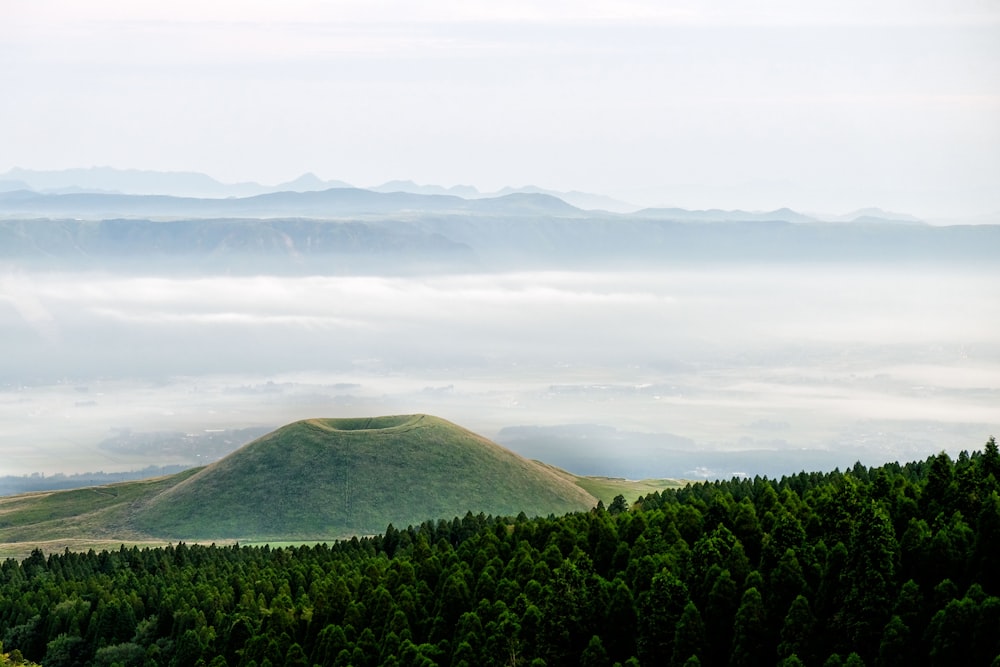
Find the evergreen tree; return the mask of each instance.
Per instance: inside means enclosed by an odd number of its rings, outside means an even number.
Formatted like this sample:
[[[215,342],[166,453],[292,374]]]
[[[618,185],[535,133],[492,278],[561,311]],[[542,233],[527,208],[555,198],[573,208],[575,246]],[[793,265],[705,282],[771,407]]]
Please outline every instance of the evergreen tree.
[[[681,667],[693,656],[700,659],[705,651],[706,641],[705,627],[702,617],[694,603],[689,601],[685,606],[676,626],[673,643],[673,650],[671,665]]]
[[[302,647],[297,643],[293,643],[288,649],[282,663],[283,667],[310,667],[310,663]]]
[[[715,579],[709,595],[704,618],[706,627],[706,636],[711,640],[707,642],[705,664],[722,665],[728,662],[733,643],[735,616],[740,604],[740,592],[735,581],[731,577],[728,570],[722,570]]]
[[[773,618],[777,621],[784,616],[792,602],[806,592],[807,584],[800,564],[798,560],[794,549],[788,548],[770,574],[768,605],[770,609],[769,617]]]
[[[636,615],[633,597],[631,592],[623,578],[616,578],[612,585],[612,590],[607,610],[602,626],[605,630],[604,635],[606,639],[604,643],[611,659],[618,662],[622,662],[635,653],[635,639]]]
[[[637,647],[639,660],[644,664],[666,664],[673,656],[673,644],[676,624],[689,600],[687,588],[681,580],[669,570],[665,569],[653,577],[651,588],[640,596],[638,607]]]
[[[794,655],[799,659],[806,660],[810,659],[811,649],[814,639],[814,631],[816,620],[810,609],[808,601],[804,596],[798,595],[792,602],[785,617],[780,633],[780,641],[778,645],[777,654],[780,659],[788,658]]]
[[[894,615],[884,628],[876,664],[882,667],[900,667],[907,665],[914,664],[912,657],[913,653],[910,649],[910,630],[898,615]]]
[[[620,494],[615,496],[611,504],[608,508],[608,513],[612,515],[617,515],[628,511],[629,507],[628,503],[622,494]]]
[[[756,587],[751,587],[745,591],[735,618],[733,637],[733,646],[729,663],[733,667],[751,667],[768,663],[773,660],[767,635],[766,614],[762,597]]]
[[[865,667],[866,664],[862,657],[856,652],[850,652],[844,661],[844,667]]]
[[[980,478],[986,486],[986,490],[996,490],[996,482],[1000,481],[1000,451],[993,436],[991,436],[985,444],[979,465],[980,469]],[[991,485],[988,480],[991,475],[994,481]]]
[[[1000,572],[996,566],[1000,561],[1000,497],[996,490],[991,490],[988,495],[983,501],[981,510],[977,518],[974,547],[972,556],[971,571],[975,580],[979,582],[988,593],[995,595],[1000,595]]]
[[[895,569],[897,546],[891,522],[882,508],[870,501],[863,509],[853,528],[847,566],[841,579],[842,585],[846,591],[843,613],[844,628],[852,644],[861,656],[876,656],[883,628],[889,619],[895,595]]]
[[[581,655],[578,664],[582,667],[607,667],[611,664],[607,653],[604,648],[601,638],[597,635],[593,635]]]

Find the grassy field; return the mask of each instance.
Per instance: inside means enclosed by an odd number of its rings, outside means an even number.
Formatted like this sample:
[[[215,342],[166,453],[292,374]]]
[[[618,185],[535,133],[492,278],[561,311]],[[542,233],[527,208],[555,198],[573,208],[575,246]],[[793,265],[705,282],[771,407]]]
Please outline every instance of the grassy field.
[[[617,495],[622,495],[630,504],[641,496],[671,488],[681,488],[691,482],[687,480],[671,479],[658,479],[630,480],[623,478],[592,476],[580,477],[561,469],[542,462],[536,462],[547,468],[555,474],[563,477],[584,489],[593,496],[603,502],[605,506],[609,505]]]
[[[659,479],[629,480],[621,478],[597,477],[576,477],[577,484],[602,501],[607,507],[617,495],[622,495],[630,504],[642,496],[667,489],[685,487],[689,482],[685,480],[669,479]]]

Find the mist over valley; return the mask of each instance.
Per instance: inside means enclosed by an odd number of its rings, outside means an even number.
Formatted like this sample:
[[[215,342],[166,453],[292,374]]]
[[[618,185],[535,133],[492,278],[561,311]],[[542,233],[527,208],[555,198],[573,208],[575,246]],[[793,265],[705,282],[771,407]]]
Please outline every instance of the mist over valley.
[[[241,437],[205,439],[206,434],[275,427],[302,418],[426,412],[447,418],[526,455],[583,475],[702,478],[786,473],[911,459],[974,447],[1000,426],[1000,276],[994,264],[998,227],[934,227],[889,219],[830,222],[757,219],[747,214],[711,220],[674,211],[657,216],[601,213],[567,207],[542,214],[533,206],[473,216],[433,208],[433,197],[403,218],[375,213],[338,219],[222,219],[78,221],[11,218],[0,223],[7,240],[0,251],[0,321],[9,353],[0,363],[3,474],[133,470],[150,465],[202,465],[247,442]]]

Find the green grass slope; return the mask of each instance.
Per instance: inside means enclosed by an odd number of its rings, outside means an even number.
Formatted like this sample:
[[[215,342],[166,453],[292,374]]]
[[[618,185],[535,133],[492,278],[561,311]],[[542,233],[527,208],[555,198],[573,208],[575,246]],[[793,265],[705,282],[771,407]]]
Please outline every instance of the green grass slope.
[[[293,423],[261,438],[165,490],[135,509],[129,523],[141,533],[182,539],[269,538],[322,538],[383,532],[389,523],[399,526],[473,513],[546,515],[589,509],[598,500],[570,479],[445,420],[427,414],[355,419],[314,419]]]
[[[126,482],[104,486],[58,491],[29,493],[0,498],[0,558],[25,556],[35,547],[54,553],[67,548],[83,550],[90,548],[115,548],[125,542],[132,544],[163,544],[167,539],[158,539],[136,530],[131,521],[136,508],[153,497],[195,473],[197,468],[173,475],[149,480]]]
[[[542,462],[537,462],[555,474],[579,486],[603,502],[606,506],[611,504],[616,496],[621,495],[630,503],[642,496],[670,489],[682,488],[692,482],[688,480],[671,478],[632,480],[623,478],[596,476],[580,477],[561,469]]]

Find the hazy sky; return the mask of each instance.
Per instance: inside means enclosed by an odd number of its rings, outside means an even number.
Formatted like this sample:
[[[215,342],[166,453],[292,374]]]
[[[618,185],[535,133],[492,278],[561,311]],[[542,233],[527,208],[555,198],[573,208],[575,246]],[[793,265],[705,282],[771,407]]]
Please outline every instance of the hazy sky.
[[[281,182],[307,171],[364,186],[398,178],[445,185],[472,184],[484,190],[524,184],[606,193],[643,204],[762,209],[786,205],[800,209],[839,212],[872,205],[934,218],[1000,212],[1000,4],[997,0],[799,1],[613,1],[487,2],[176,0],[155,3],[114,0],[2,0],[0,38],[0,174],[12,167],[51,169],[91,166],[202,171],[224,181]]]

